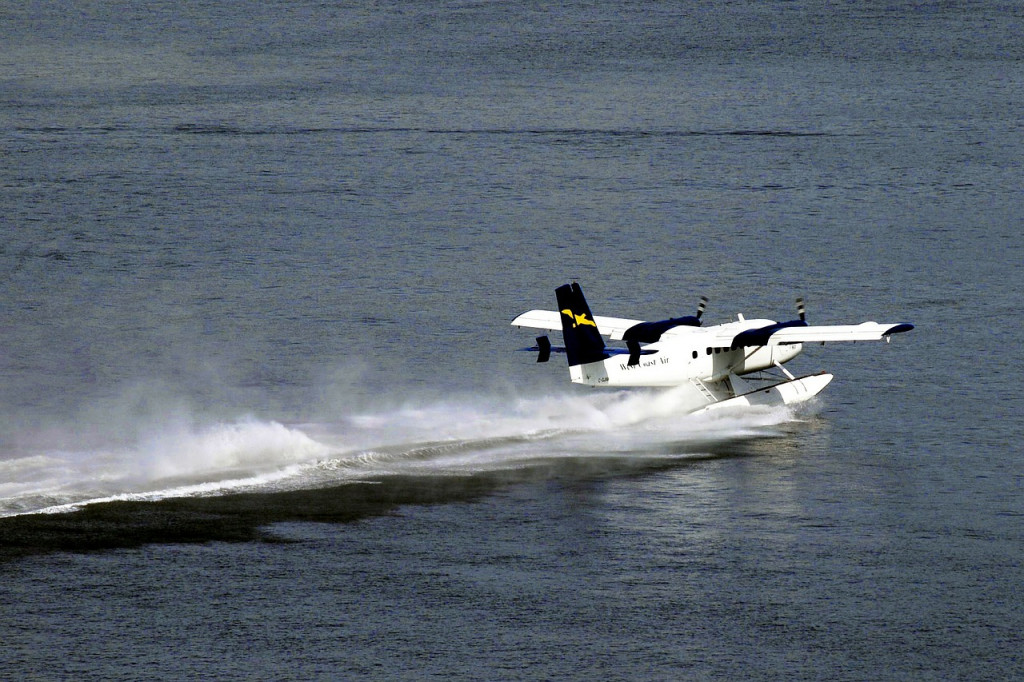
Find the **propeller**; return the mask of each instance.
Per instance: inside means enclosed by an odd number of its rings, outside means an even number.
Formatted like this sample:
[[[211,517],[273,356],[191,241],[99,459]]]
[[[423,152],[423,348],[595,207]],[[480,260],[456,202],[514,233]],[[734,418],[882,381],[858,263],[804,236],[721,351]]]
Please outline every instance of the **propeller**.
[[[707,304],[709,300],[707,296],[700,296],[700,301],[698,305],[696,315],[695,317],[700,320],[702,316],[706,309]]]
[[[733,349],[743,347],[759,347],[767,345],[772,334],[781,329],[793,327],[807,327],[805,303],[803,297],[797,297],[796,304],[799,319],[775,323],[759,328],[751,329],[741,332],[734,337],[732,345]]]

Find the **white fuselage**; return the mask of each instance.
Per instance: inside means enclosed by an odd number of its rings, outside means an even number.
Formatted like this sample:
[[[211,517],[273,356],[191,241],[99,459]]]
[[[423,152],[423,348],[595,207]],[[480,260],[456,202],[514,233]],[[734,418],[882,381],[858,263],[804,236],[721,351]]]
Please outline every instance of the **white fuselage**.
[[[675,329],[672,337],[644,346],[644,351],[657,351],[641,355],[638,364],[629,366],[629,355],[617,354],[603,361],[570,367],[570,374],[572,382],[598,386],[635,387],[639,386],[660,387],[674,386],[696,380],[707,382],[719,381],[731,374],[742,375],[776,366],[795,358],[802,350],[802,344],[775,345],[733,348],[721,345],[723,338],[730,338],[748,329],[756,329],[775,323],[770,320],[741,320],[706,328],[691,327]]]

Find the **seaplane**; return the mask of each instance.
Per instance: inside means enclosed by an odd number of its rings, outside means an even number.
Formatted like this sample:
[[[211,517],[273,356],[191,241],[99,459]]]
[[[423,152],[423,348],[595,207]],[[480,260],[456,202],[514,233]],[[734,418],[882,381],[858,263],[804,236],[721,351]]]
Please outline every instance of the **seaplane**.
[[[823,372],[796,377],[782,366],[803,352],[803,344],[868,341],[890,341],[892,336],[913,330],[914,325],[907,323],[886,324],[871,321],[844,325],[808,325],[804,300],[797,298],[798,319],[781,322],[764,319],[747,319],[740,313],[735,321],[704,327],[702,319],[709,299],[701,297],[695,315],[651,321],[593,315],[578,282],[559,286],[555,291],[558,310],[533,310],[520,314],[510,323],[516,327],[562,332],[564,346],[553,346],[546,334],[536,338],[537,346],[521,349],[538,353],[537,362],[547,362],[553,352],[566,354],[571,382],[596,387],[643,387],[679,389],[689,412],[700,412],[732,407],[789,405],[804,402],[818,395],[832,380],[834,375]],[[624,347],[606,345],[605,338],[624,343]]]

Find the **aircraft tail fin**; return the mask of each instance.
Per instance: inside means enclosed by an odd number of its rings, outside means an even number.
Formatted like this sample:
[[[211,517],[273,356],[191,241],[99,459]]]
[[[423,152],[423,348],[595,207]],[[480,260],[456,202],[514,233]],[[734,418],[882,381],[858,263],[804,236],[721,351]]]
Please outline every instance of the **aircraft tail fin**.
[[[581,289],[576,282],[558,287],[555,293],[561,318],[564,341],[569,366],[572,367],[601,361],[611,356],[605,351],[605,344]]]

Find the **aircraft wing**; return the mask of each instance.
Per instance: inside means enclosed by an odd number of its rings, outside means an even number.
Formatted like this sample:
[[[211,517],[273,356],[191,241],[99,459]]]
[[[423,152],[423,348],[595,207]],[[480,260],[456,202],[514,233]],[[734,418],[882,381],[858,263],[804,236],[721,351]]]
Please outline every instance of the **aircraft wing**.
[[[555,331],[562,331],[562,325],[560,312],[550,310],[532,310],[519,315],[511,322],[511,326],[523,327]],[[615,340],[621,340],[626,330],[643,322],[639,320],[602,316],[594,316],[594,320],[601,334]]]
[[[722,329],[682,326],[670,328],[660,335],[664,338],[707,332],[706,338],[709,346],[717,347],[744,346],[762,346],[822,342],[820,343],[888,340],[891,335],[909,331],[915,327],[911,324],[866,322],[854,325],[809,325],[794,322],[784,323],[771,323],[765,319],[765,326],[737,332],[729,329],[727,325],[722,325]],[[512,326],[558,331],[562,330],[561,314],[551,310],[531,310],[520,315],[511,322]],[[594,316],[594,320],[601,334],[615,340],[622,340],[625,331],[645,321],[633,319],[602,316]]]
[[[914,326],[906,323],[888,324],[873,322],[865,322],[857,325],[827,325],[783,328],[772,334],[769,340],[769,345],[811,342],[864,341],[874,341],[887,340],[893,334],[906,332],[912,330]]]
[[[777,324],[745,331],[735,335],[729,345],[758,346],[821,342],[822,343],[849,341],[873,341],[888,340],[891,335],[912,330],[914,326],[906,323],[886,324],[874,322],[866,322],[856,325],[822,325],[812,326],[789,323]]]

